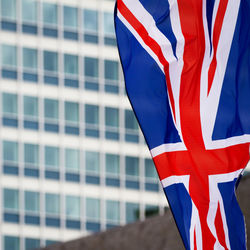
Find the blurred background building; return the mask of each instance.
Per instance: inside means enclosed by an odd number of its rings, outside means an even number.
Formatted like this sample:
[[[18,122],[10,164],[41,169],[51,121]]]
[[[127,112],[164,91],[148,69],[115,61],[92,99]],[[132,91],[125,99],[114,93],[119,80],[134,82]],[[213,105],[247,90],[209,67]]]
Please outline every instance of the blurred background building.
[[[1,0],[0,59],[1,63],[0,90],[0,147],[1,171],[0,178],[1,196],[0,217],[1,225],[0,250],[29,250],[56,242],[69,240],[131,222],[138,219],[142,220],[152,213],[163,213],[166,200],[162,194],[150,156],[126,97],[116,44],[113,23],[113,11],[115,2],[111,0]]]
[[[0,86],[0,156],[1,164],[0,183],[1,191],[0,222],[0,248],[4,250],[29,250],[61,241],[69,240],[145,218],[152,213],[163,214],[166,201],[160,187],[148,150],[126,97],[115,39],[113,23],[114,0],[1,0],[0,59],[1,63]]]

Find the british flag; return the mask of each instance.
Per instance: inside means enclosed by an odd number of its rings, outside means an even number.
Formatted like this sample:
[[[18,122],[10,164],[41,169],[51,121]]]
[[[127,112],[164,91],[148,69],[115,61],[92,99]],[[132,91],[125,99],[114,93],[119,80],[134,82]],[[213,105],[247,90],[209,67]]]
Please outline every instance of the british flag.
[[[117,0],[115,11],[115,23],[118,46],[126,84],[127,93],[149,148],[184,244],[187,249],[219,250],[223,249],[246,250],[246,236],[244,219],[235,196],[235,186],[249,160],[250,126],[250,0]]]

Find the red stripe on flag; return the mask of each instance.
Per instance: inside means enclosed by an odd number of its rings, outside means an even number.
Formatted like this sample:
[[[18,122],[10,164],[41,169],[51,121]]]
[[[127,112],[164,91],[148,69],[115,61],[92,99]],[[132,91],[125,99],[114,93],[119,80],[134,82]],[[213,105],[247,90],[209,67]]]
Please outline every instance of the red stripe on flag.
[[[173,114],[175,120],[176,120],[175,113],[175,108],[173,94],[171,85],[170,81],[169,70],[169,64],[165,58],[161,49],[160,45],[151,37],[149,35],[146,29],[145,28],[133,14],[124,3],[122,0],[118,0],[117,3],[117,8],[122,15],[128,22],[136,31],[142,39],[147,46],[153,51],[158,58],[161,64],[163,65],[166,79],[166,83],[167,87]]]
[[[207,94],[208,96],[211,89],[214,77],[217,65],[217,59],[216,57],[218,45],[222,27],[223,22],[224,18],[228,3],[228,0],[222,0],[224,1],[220,1],[218,9],[217,14],[215,21],[213,33],[213,48],[214,52],[212,61],[209,68],[208,77],[208,90]]]

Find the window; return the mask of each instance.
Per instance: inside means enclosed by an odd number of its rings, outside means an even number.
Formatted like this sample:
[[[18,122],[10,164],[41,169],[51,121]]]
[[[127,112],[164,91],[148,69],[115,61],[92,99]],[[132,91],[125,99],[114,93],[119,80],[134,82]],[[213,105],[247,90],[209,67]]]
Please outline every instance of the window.
[[[105,122],[106,128],[105,135],[106,139],[119,140],[119,111],[117,108],[105,107]]]
[[[100,220],[100,200],[95,198],[86,198],[86,217],[87,221],[94,221],[96,222]]]
[[[80,197],[76,196],[66,196],[66,217],[70,219],[80,219]]]
[[[26,191],[25,192],[25,212],[28,213],[35,214],[39,213],[40,209],[40,196],[38,192]]]
[[[18,102],[17,95],[15,94],[3,93],[2,96],[2,107],[3,119],[2,117],[3,125],[6,126],[17,127],[18,125],[17,115],[18,111],[17,102]]]
[[[114,225],[118,225],[120,222],[120,203],[118,201],[108,200],[106,202],[106,214],[107,228],[112,227]]]
[[[16,68],[17,64],[17,48],[16,46],[8,45],[2,45],[2,67]]]
[[[22,30],[24,33],[35,34],[37,34],[37,1],[33,0],[22,0],[22,22],[23,20]]]
[[[79,133],[79,104],[74,102],[65,102],[65,133],[70,134],[74,134],[78,135]]]
[[[74,55],[64,54],[64,66],[65,82],[65,86],[73,87],[77,87],[79,86],[78,79],[78,56]]]
[[[23,98],[23,102],[24,108],[23,106],[24,116],[24,128],[31,129],[38,129],[38,99],[37,97],[25,96]]]
[[[43,55],[44,71],[45,71],[44,82],[48,84],[54,85],[58,85],[58,76],[57,78],[58,70],[58,55],[56,52],[48,51],[44,51]]]
[[[158,180],[158,176],[152,159],[145,159],[144,163],[145,169],[145,181],[146,181],[145,185],[145,189],[149,191],[158,191],[159,189]]]
[[[115,33],[113,17],[113,14],[111,13],[104,12],[103,19],[104,19],[103,22],[104,39],[104,43],[107,45],[116,46]]]
[[[11,20],[16,20],[16,0],[2,0],[1,3],[1,15],[2,19]]]
[[[38,239],[30,238],[26,238],[25,241],[25,250],[32,250],[36,249],[40,247],[40,240]]]
[[[6,45],[2,45],[2,77],[5,78],[13,79],[17,79],[17,48],[16,46]]]
[[[78,26],[78,15],[77,8],[70,7],[68,6],[64,6],[63,11],[64,9],[64,38],[68,39],[77,40],[78,38],[77,28]]]
[[[100,169],[99,163],[100,165],[100,161],[99,157],[100,157],[98,152],[94,152],[86,151],[85,154],[85,160],[86,178],[86,183],[95,184],[100,184],[100,179],[99,175]]]
[[[159,207],[155,205],[151,205],[147,204],[145,208],[145,216],[146,218],[159,214]]]
[[[4,211],[18,212],[19,208],[19,191],[14,189],[4,189]]]
[[[77,75],[78,73],[78,56],[74,55],[65,54],[64,57],[64,73],[67,75]]]
[[[134,114],[132,110],[125,110],[125,140],[129,142],[139,142],[138,128],[138,124]]]
[[[65,151],[65,164],[66,172],[79,172],[80,160],[80,154],[79,150],[75,149],[66,148]]]
[[[139,219],[140,211],[139,204],[137,203],[126,203],[126,223],[130,223],[135,221]]]
[[[57,25],[58,21],[58,8],[56,4],[49,3],[43,2],[43,26],[44,26],[43,30],[43,34],[44,36],[53,37],[57,37],[58,35]]]
[[[55,52],[48,51],[44,51],[44,69],[45,71],[49,71],[52,72],[57,73],[58,69],[58,54]]]
[[[38,64],[37,51],[36,49],[24,48],[23,49],[23,80],[37,82],[38,80],[37,70]]]
[[[58,119],[59,115],[59,105],[57,100],[51,99],[44,99],[44,108],[45,124],[44,129],[45,127],[45,131],[54,132],[58,132],[59,130]]]
[[[83,15],[84,36],[84,40],[85,42],[94,43],[98,43],[98,12],[94,10],[85,9]]]
[[[58,22],[58,9],[56,4],[49,3],[43,2],[43,21],[44,25],[52,26],[56,26]]]
[[[135,157],[126,156],[125,160],[125,164],[126,182],[126,187],[128,188],[139,189],[139,158]]]
[[[105,75],[105,91],[111,93],[117,93],[119,92],[118,83],[118,63],[117,61],[105,60],[104,63],[104,67],[105,67],[104,71]]]
[[[87,57],[85,57],[84,60],[84,65],[85,83],[85,89],[96,91],[100,90],[99,89],[98,79],[99,73],[99,63],[97,58]]]
[[[14,116],[14,118],[17,114],[17,95],[15,94],[3,93],[3,105],[2,103],[3,107],[3,114],[7,116]]]
[[[89,174],[99,174],[99,154],[98,152],[94,152],[86,151],[85,155],[86,163],[85,161],[86,169],[86,173]]]
[[[37,168],[39,161],[39,149],[38,145],[32,144],[24,144],[24,157],[25,165],[29,166],[27,165],[36,166]]]
[[[37,19],[37,2],[34,0],[22,0],[22,18],[23,22],[27,22],[36,23]]]
[[[15,164],[19,163],[18,162],[18,143],[13,141],[3,141],[3,156],[4,162]]]
[[[99,107],[95,105],[93,105],[85,104],[85,134],[86,136],[95,137],[99,137]]]
[[[48,193],[46,193],[45,196],[45,207],[46,215],[55,216],[60,216],[60,196],[56,194]]]
[[[45,146],[45,165],[47,169],[58,169],[59,167],[59,148],[57,147],[49,146]]]
[[[4,250],[20,250],[20,241],[19,237],[9,236],[4,236]]]
[[[120,171],[120,167],[119,165],[120,159],[119,155],[110,154],[106,154],[105,158],[106,168],[106,174],[110,176],[117,176],[115,177],[119,176]]]

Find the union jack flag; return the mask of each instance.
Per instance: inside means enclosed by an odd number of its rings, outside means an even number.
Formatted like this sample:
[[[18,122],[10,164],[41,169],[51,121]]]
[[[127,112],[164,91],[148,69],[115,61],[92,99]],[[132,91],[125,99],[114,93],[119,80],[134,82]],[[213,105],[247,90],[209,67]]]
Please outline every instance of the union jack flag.
[[[244,219],[235,196],[235,186],[249,160],[250,124],[250,0],[117,0],[115,11],[115,23],[118,46],[125,79],[127,93],[149,148],[186,249],[220,250],[225,249],[241,250],[246,248]]]

